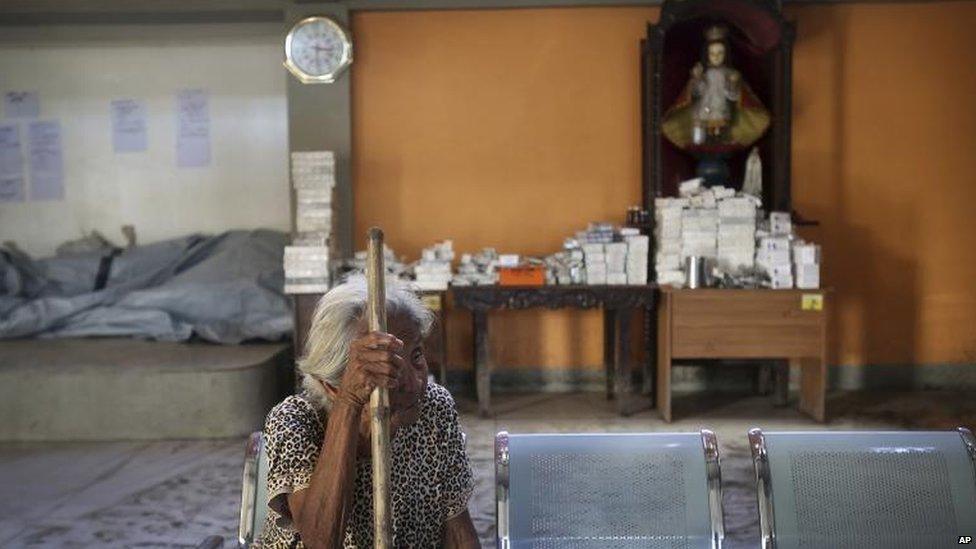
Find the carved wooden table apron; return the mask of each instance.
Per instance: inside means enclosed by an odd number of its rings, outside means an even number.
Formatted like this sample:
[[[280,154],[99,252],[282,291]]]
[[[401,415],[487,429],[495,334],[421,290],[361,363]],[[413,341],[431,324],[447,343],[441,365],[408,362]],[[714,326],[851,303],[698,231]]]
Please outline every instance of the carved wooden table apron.
[[[651,317],[656,300],[656,287],[652,285],[626,286],[597,286],[575,285],[534,287],[516,286],[473,286],[452,288],[455,306],[472,311],[473,321],[475,381],[480,414],[485,417],[491,414],[490,397],[492,366],[489,357],[489,336],[487,318],[489,312],[496,309],[561,308],[577,308],[588,309],[600,307],[604,310],[604,363],[607,374],[607,397],[616,399],[619,414],[628,414],[650,406],[649,395],[653,394],[653,353],[646,353],[643,365],[643,383],[638,395],[634,394],[630,364],[630,323],[633,310],[644,309],[646,318]],[[645,322],[644,341],[650,340],[649,323]]]

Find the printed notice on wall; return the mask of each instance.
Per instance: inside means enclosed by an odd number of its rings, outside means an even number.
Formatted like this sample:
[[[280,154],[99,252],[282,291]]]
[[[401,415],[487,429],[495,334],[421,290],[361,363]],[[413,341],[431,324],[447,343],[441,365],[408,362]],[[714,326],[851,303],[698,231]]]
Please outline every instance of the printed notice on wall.
[[[64,196],[61,127],[59,121],[34,121],[29,124],[28,133],[28,153],[31,178],[30,191],[30,199],[35,200],[62,200]]]
[[[123,152],[136,152],[147,151],[147,133],[146,110],[144,103],[133,99],[119,99],[111,101],[110,107],[111,111],[113,149],[116,153]]]
[[[0,124],[0,202],[21,202],[25,200],[23,160],[21,149],[21,143],[18,124],[13,123]]]
[[[4,93],[3,102],[4,116],[7,118],[37,118],[40,113],[40,104],[38,91],[9,91]]]
[[[206,90],[181,90],[177,96],[177,167],[200,167],[209,166],[211,160],[210,137],[210,122],[208,104],[208,95]]]

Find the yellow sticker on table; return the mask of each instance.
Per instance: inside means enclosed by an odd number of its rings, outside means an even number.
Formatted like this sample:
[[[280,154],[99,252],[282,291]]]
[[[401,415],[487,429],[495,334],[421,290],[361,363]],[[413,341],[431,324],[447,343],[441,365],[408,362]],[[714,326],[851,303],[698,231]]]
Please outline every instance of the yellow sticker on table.
[[[805,311],[822,311],[823,307],[823,294],[802,294],[801,299],[801,308]]]
[[[435,311],[439,311],[441,308],[441,296],[438,294],[426,294],[421,296],[422,301],[430,310]]]

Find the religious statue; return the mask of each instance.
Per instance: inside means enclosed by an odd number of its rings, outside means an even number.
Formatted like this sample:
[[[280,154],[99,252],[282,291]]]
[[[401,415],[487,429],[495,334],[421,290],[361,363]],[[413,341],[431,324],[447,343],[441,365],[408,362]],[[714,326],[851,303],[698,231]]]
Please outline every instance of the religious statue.
[[[689,81],[673,105],[665,112],[662,127],[665,137],[678,148],[694,155],[701,160],[698,171],[708,184],[725,184],[728,178],[728,170],[722,159],[734,152],[749,147],[764,134],[770,123],[770,115],[737,70],[729,65],[728,29],[717,25],[706,29],[701,61],[692,67]]]
[[[759,155],[758,148],[754,146],[751,151],[747,159],[746,164],[742,188],[742,192],[749,194],[758,198],[762,198],[762,163]]]

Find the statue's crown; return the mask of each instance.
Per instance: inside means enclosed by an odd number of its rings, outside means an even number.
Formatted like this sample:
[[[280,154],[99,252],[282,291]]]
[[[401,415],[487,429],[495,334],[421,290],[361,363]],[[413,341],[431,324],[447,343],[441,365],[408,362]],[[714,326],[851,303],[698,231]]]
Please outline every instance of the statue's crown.
[[[728,31],[726,27],[719,25],[715,25],[710,27],[706,30],[705,35],[706,39],[710,42],[715,41],[721,41],[725,39],[728,33]]]

